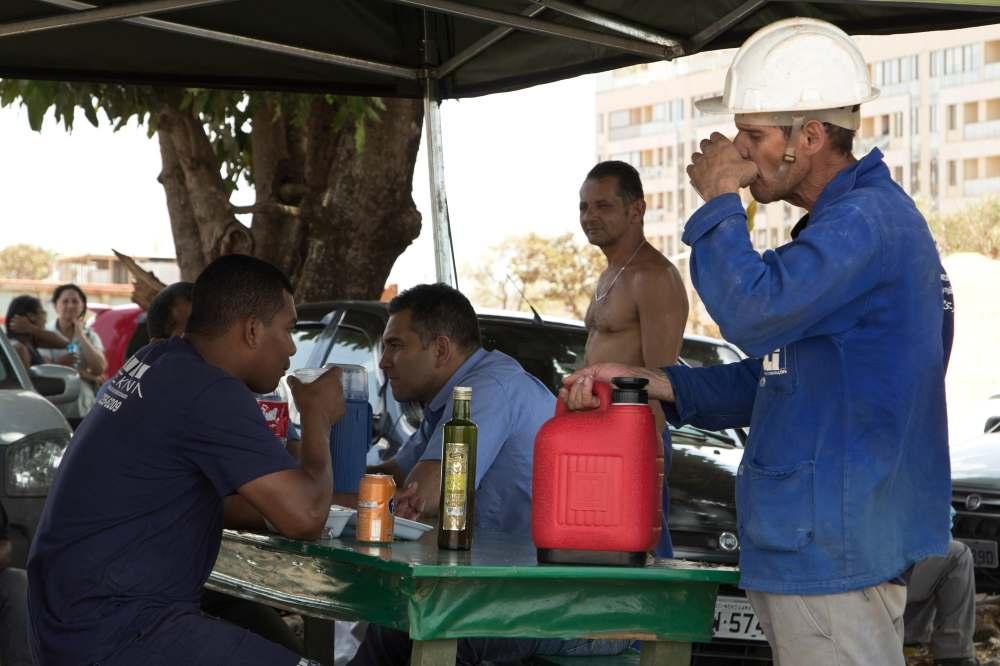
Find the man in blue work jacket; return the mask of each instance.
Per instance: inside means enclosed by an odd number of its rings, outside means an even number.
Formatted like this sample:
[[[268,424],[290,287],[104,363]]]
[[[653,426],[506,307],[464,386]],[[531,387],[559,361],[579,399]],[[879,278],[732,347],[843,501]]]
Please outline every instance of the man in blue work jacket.
[[[574,409],[593,408],[592,382],[625,374],[650,378],[649,395],[663,400],[668,421],[714,429],[750,425],[750,437],[736,478],[741,579],[780,666],[828,664],[902,666],[902,621],[906,593],[900,577],[919,559],[946,552],[949,541],[950,480],[944,387],[945,348],[950,346],[950,327],[942,297],[943,270],[927,224],[910,199],[892,179],[878,149],[857,161],[850,152],[860,104],[876,97],[863,58],[849,37],[831,24],[809,19],[788,19],[763,28],[748,39],[734,57],[723,96],[698,103],[702,111],[734,113],[738,134],[732,143],[717,132],[702,143],[687,172],[706,203],[687,222],[682,239],[691,247],[691,276],[698,293],[725,336],[752,356],[742,363],[706,368],[669,367],[659,371],[608,364],[592,366],[569,376],[561,397]],[[745,186],[761,204],[783,200],[808,210],[787,244],[759,255],[752,247],[738,190]]]

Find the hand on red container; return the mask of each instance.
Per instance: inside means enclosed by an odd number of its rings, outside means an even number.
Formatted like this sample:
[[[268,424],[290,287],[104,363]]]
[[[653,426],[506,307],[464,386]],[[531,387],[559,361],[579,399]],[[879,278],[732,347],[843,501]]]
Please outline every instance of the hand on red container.
[[[411,520],[420,520],[422,514],[425,508],[425,501],[418,495],[418,483],[412,480],[401,493],[397,494],[395,501],[395,515],[399,517]]]
[[[609,383],[616,377],[640,377],[648,379],[647,391],[650,398],[670,402],[674,400],[672,386],[663,371],[614,363],[599,363],[578,370],[563,379],[563,387],[559,392],[559,398],[565,402],[571,411],[596,409],[601,403],[593,391],[593,381],[601,381]]]

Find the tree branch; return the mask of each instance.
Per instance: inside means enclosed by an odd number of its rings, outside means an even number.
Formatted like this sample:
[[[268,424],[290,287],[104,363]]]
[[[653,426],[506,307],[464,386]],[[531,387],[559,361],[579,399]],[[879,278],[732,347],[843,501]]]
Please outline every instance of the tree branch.
[[[235,214],[269,213],[293,216],[299,216],[301,212],[300,208],[296,206],[292,206],[273,201],[267,201],[244,206],[230,206],[231,212]]]

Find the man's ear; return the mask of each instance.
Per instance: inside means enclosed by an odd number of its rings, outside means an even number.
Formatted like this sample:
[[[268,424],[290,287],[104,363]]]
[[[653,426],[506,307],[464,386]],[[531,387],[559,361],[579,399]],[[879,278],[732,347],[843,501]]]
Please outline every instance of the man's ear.
[[[646,204],[645,199],[639,198],[630,205],[636,216],[636,220],[640,222],[643,220],[646,208]]]
[[[814,154],[826,146],[829,139],[824,126],[820,121],[814,120],[809,120],[803,126],[799,136],[799,149],[809,154]]]
[[[248,347],[255,350],[261,344],[263,323],[255,316],[251,315],[242,321],[242,328],[243,338]]]
[[[440,334],[432,341],[431,346],[434,354],[435,366],[440,367],[447,364],[451,359],[454,352],[454,346],[452,340],[446,336]]]

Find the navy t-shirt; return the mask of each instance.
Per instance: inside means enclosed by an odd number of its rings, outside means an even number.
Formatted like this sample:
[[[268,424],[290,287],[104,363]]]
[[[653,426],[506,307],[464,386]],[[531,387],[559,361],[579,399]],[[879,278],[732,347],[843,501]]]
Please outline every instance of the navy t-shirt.
[[[71,441],[45,506],[28,561],[29,603],[33,647],[43,666],[90,663],[103,659],[171,613],[198,609],[202,589],[220,548],[224,498],[247,482],[297,465],[268,429],[252,393],[244,383],[204,361],[186,339],[174,338],[167,342],[141,348],[99,392],[96,404]]]

